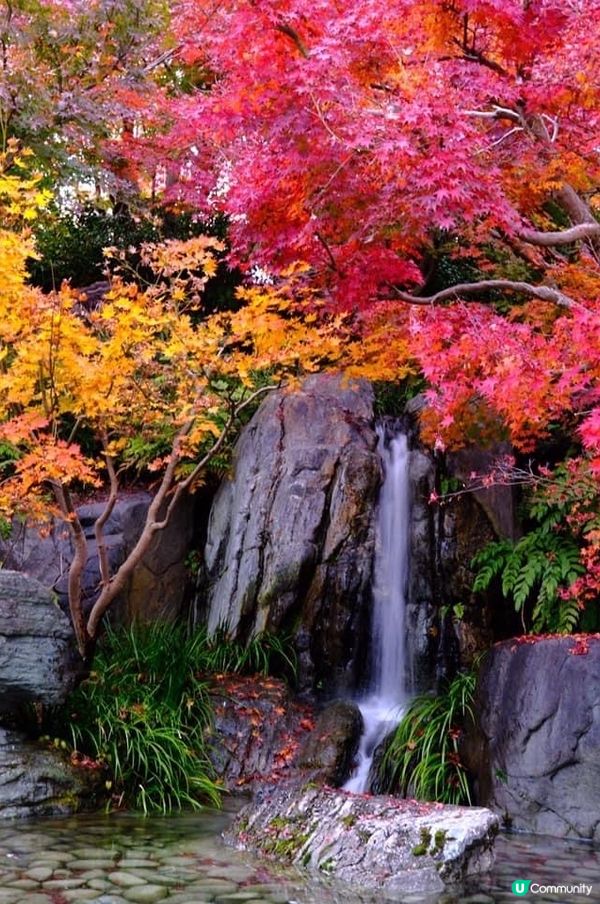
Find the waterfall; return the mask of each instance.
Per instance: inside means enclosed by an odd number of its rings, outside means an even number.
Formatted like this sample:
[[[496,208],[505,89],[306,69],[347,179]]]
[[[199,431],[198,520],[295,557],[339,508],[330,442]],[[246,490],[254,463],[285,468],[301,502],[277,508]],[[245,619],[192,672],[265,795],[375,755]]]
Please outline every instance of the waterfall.
[[[368,779],[375,749],[383,739],[398,723],[409,700],[407,643],[405,621],[409,566],[410,488],[409,475],[409,454],[407,438],[403,432],[389,438],[384,425],[379,425],[377,429],[379,451],[383,467],[383,478],[377,514],[377,539],[373,577],[372,662],[370,686],[366,695],[358,702],[364,721],[364,729],[358,752],[356,769],[343,788],[348,791],[361,792],[368,790]]]

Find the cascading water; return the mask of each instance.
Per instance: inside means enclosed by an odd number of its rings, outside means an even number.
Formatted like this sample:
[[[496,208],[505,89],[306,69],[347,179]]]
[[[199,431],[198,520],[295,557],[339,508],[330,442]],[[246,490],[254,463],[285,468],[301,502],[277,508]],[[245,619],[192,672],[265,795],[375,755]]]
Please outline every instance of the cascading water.
[[[410,507],[409,454],[407,438],[403,432],[388,439],[384,424],[377,428],[379,452],[382,460],[384,476],[380,494],[377,518],[377,541],[374,565],[372,641],[372,669],[371,684],[368,694],[358,702],[364,721],[364,729],[357,756],[357,764],[353,774],[344,786],[345,790],[359,793],[368,790],[368,781],[375,748],[399,721],[409,700],[407,648],[405,620],[409,562],[409,529]]]

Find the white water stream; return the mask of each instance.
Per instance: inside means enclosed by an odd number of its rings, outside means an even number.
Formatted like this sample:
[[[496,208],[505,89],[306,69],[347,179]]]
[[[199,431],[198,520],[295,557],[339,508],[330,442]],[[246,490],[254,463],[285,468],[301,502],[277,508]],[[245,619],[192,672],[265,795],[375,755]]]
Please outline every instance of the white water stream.
[[[374,565],[372,640],[372,671],[371,686],[367,695],[358,702],[364,721],[364,730],[360,743],[355,770],[344,786],[345,790],[360,793],[368,790],[368,779],[375,749],[399,721],[409,701],[407,684],[406,597],[408,584],[410,496],[409,469],[409,453],[406,435],[401,433],[386,441],[385,427],[381,424],[377,429],[379,443],[378,447],[384,470],[377,517],[377,541]]]

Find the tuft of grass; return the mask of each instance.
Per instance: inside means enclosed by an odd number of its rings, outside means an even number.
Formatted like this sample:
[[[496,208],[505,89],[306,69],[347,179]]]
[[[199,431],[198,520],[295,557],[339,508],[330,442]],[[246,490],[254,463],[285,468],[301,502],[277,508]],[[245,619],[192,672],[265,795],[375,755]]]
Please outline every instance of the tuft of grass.
[[[245,644],[231,638],[226,626],[222,626],[210,635],[205,627],[199,628],[194,635],[192,642],[197,670],[211,674],[217,674],[230,672],[244,674],[281,675],[294,682],[297,672],[297,660],[290,640],[287,636],[279,637],[269,632],[262,632],[255,635]]]
[[[459,740],[467,721],[473,718],[473,703],[476,681],[476,672],[459,673],[437,697],[426,694],[415,698],[387,744],[381,765],[382,791],[423,800],[454,804],[471,804],[471,792],[467,773],[459,755]]]
[[[136,809],[166,813],[187,806],[196,808],[205,803],[220,804],[220,793],[208,755],[205,734],[212,721],[212,712],[205,684],[196,675],[193,639],[187,638],[184,628],[164,623],[157,624],[120,630],[108,628],[98,649],[94,663],[94,670],[69,699],[67,717],[74,748],[106,764],[111,777],[113,791],[119,802]]]
[[[107,628],[98,646],[91,674],[71,696],[66,706],[54,713],[46,730],[54,736],[68,738],[77,752],[105,764],[114,802],[141,811],[166,813],[185,807],[198,808],[204,804],[219,805],[221,793],[209,756],[208,740],[213,716],[207,688],[210,674],[227,672],[272,674],[284,672],[295,677],[296,661],[287,641],[267,633],[256,636],[246,645],[231,640],[223,628],[210,637],[204,628],[190,635],[182,625],[158,622],[121,629]]]

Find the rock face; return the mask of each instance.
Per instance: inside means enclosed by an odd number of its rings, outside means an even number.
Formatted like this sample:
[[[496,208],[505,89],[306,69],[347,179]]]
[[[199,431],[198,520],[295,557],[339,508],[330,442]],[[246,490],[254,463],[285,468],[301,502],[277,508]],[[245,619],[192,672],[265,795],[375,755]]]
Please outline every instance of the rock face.
[[[304,742],[298,757],[298,767],[302,770],[311,770],[311,779],[335,787],[342,786],[351,773],[364,725],[362,715],[358,706],[350,701],[335,701],[324,709],[317,717],[314,729]]]
[[[62,704],[81,676],[83,665],[77,651],[70,620],[59,607],[53,594],[36,580],[14,572],[0,570],[0,718],[13,720],[15,710],[25,703]],[[24,736],[0,725],[0,818],[67,813],[79,808],[83,800],[91,795],[94,782],[90,773],[72,766],[57,750],[46,750],[27,742]]]
[[[137,618],[152,619],[177,616],[181,612],[189,579],[185,558],[192,547],[196,525],[193,498],[183,500],[167,528],[158,534],[132,579],[119,608],[118,619],[128,622]],[[63,608],[67,609],[68,570],[73,556],[72,544],[65,524],[57,519],[48,536],[40,537],[37,528],[16,522],[9,540],[0,542],[0,556],[4,567],[28,574],[55,592]],[[116,505],[105,527],[105,535],[111,569],[115,570],[124,560],[139,538],[151,498],[150,493],[140,492],[123,497]],[[88,541],[89,559],[82,578],[84,603],[88,608],[97,596],[100,580],[97,548],[94,536],[94,524],[105,506],[101,501],[80,506],[77,510]]]
[[[39,702],[50,705],[61,704],[82,675],[82,663],[77,651],[69,618],[61,610],[52,593],[35,580],[11,571],[0,571],[0,711],[7,712],[24,703]]]
[[[292,700],[289,688],[281,681],[270,677],[225,675],[213,678],[210,688],[210,698],[214,712],[214,724],[210,742],[210,758],[217,774],[228,791],[247,791],[259,784],[289,775],[295,764],[297,755],[307,734],[313,727],[313,712],[310,706]]]
[[[242,433],[236,449],[233,472],[218,491],[211,512],[205,554],[207,586],[206,618],[211,631],[226,623],[233,635],[242,640],[262,629],[291,632],[298,652],[301,689],[343,693],[364,681],[369,672],[369,633],[377,500],[382,478],[377,442],[372,388],[363,382],[350,383],[329,374],[310,377],[298,391],[270,395]],[[470,591],[474,576],[469,564],[475,552],[501,532],[514,535],[514,512],[511,488],[480,491],[476,501],[468,494],[440,507],[428,502],[443,477],[461,477],[476,468],[484,472],[492,465],[489,456],[465,452],[447,461],[419,446],[414,410],[409,410],[404,424],[390,424],[390,432],[403,428],[409,433],[411,494],[410,569],[406,619],[414,687],[430,687],[437,676],[452,671],[460,654],[467,663],[477,651],[488,647],[497,628],[491,612]],[[450,615],[440,616],[443,606],[450,614],[455,603],[463,603],[466,613],[457,631]],[[510,636],[510,628],[495,636]]]
[[[364,642],[367,627],[374,542],[374,506],[381,478],[373,421],[373,394],[367,383],[346,383],[336,376],[309,378],[299,392],[271,395],[243,432],[237,445],[233,477],[221,486],[211,512],[206,549],[209,629],[227,624],[231,633],[242,638],[265,629],[293,632],[299,655],[301,684],[305,687],[353,685],[357,650]]]
[[[83,800],[91,796],[93,783],[89,774],[66,763],[59,753],[53,750],[45,750],[26,742],[20,734],[0,727],[0,818],[22,817],[66,814],[80,808]]]
[[[466,449],[443,457],[420,446],[414,426],[411,431],[410,471],[412,486],[410,549],[410,583],[406,614],[416,688],[430,687],[435,678],[454,671],[459,661],[464,665],[472,662],[476,654],[488,648],[495,638],[511,636],[520,627],[513,613],[499,610],[493,601],[471,591],[475,575],[471,562],[474,554],[488,543],[501,538],[518,536],[518,523],[515,511],[514,490],[510,487],[492,487],[452,497],[441,505],[430,505],[430,496],[443,494],[444,482],[455,479],[467,485],[472,471],[484,475],[494,467],[495,455]],[[461,603],[464,612],[460,619],[453,619],[453,605]]]
[[[366,797],[323,789],[296,790],[292,787],[279,786],[265,789],[257,795],[256,800],[240,811],[225,839],[239,848],[294,863],[312,871],[352,883],[353,887],[372,888],[395,893],[434,893],[442,891],[445,883],[459,882],[468,876],[489,869],[493,858],[493,840],[498,828],[498,818],[488,810],[425,804],[386,797]]]
[[[479,801],[504,814],[515,829],[544,834],[600,840],[600,635],[577,637],[555,637],[502,642],[493,648],[483,664],[478,687],[478,711],[477,766],[479,777]]]

